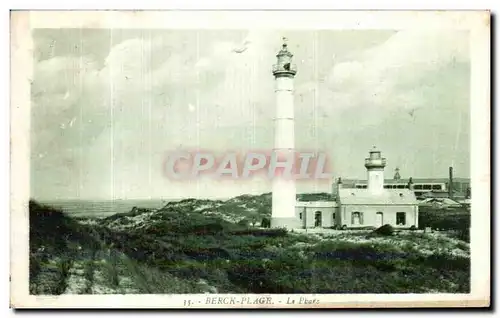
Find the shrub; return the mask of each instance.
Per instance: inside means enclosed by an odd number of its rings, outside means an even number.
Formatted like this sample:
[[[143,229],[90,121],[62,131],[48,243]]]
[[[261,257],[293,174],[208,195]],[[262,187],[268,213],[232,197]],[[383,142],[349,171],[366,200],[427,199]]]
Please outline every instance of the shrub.
[[[461,231],[470,228],[470,211],[464,208],[458,208],[447,210],[439,210],[428,207],[423,207],[419,209],[419,227],[422,228],[430,227],[434,229],[453,230],[457,230]]]
[[[205,261],[217,259],[230,259],[232,255],[228,251],[222,248],[193,248],[189,249],[182,250],[184,254],[197,261]]]
[[[222,224],[214,222],[215,223],[213,223],[194,225],[191,227],[186,229],[185,233],[186,232],[192,233],[196,235],[200,235],[215,234],[220,232],[224,230],[224,228]]]
[[[282,237],[286,236],[288,232],[287,231],[286,229],[268,229],[264,230],[260,229],[245,229],[247,230],[232,231],[228,234],[233,235],[239,235],[237,236],[246,235],[258,236],[275,237]]]
[[[250,222],[246,219],[241,219],[243,220],[240,220],[237,224],[241,226],[248,227]]]
[[[394,234],[394,229],[391,225],[387,224],[384,225],[374,230],[372,233],[373,234],[385,236],[390,236]]]
[[[470,243],[470,230],[468,227],[467,229],[463,229],[459,231],[458,232],[457,238],[463,241]]]
[[[271,222],[269,218],[263,218],[261,223],[261,227],[266,228],[270,228],[271,224]]]

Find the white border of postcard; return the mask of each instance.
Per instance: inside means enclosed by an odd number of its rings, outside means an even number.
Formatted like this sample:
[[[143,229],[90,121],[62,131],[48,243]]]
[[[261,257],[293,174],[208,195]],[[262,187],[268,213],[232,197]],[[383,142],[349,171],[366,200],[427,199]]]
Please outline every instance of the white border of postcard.
[[[490,302],[490,88],[490,12],[486,11],[121,11],[20,11],[11,13],[11,249],[11,306],[18,308],[257,308],[280,308],[397,307],[449,307],[488,306]],[[30,80],[32,72],[32,40],[30,33],[33,28],[68,28],[207,29],[250,29],[254,28],[283,29],[438,29],[445,28],[470,30],[471,81],[471,180],[474,191],[471,214],[471,294],[358,294],[276,295],[88,295],[34,296],[28,293],[29,229],[28,223],[29,175]],[[223,296],[252,299],[245,305],[215,304],[207,305],[207,297]],[[289,297],[298,299],[302,296],[318,299],[319,305],[285,305]],[[258,300],[262,296],[272,297],[273,305],[261,305]],[[191,306],[186,306],[188,300]]]

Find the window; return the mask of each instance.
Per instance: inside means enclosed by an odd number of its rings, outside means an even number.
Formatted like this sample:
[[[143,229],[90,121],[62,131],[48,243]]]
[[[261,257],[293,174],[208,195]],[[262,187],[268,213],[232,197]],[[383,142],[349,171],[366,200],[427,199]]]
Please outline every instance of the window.
[[[301,221],[303,217],[302,213],[299,213],[299,217]]]
[[[315,214],[315,227],[321,227],[322,225],[322,212],[318,211],[316,211]]]
[[[425,184],[424,186],[423,184],[423,189],[426,190],[431,190],[432,188],[430,184]]]
[[[406,225],[406,213],[404,212],[397,212],[396,215],[396,223],[398,226],[405,225]]]
[[[381,212],[377,212],[376,215],[376,227],[381,227],[383,224],[383,213]]]
[[[442,188],[442,186],[440,185],[433,185],[432,188],[434,190],[441,190]]]
[[[352,214],[352,218],[351,223],[354,225],[362,225],[363,223],[363,214],[360,212],[353,212]]]
[[[421,190],[422,189],[422,185],[418,184],[420,185],[414,185],[414,189],[417,190]]]

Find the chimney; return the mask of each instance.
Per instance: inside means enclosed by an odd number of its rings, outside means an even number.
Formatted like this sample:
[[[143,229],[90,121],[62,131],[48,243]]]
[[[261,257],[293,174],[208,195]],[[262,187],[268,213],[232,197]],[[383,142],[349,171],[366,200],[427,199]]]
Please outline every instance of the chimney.
[[[414,190],[414,186],[413,182],[412,177],[410,177],[408,183],[408,189],[412,191]]]
[[[452,199],[453,199],[453,167],[449,167],[449,181],[448,190],[449,198]]]
[[[335,194],[338,199],[338,197],[340,192],[340,188],[341,190],[343,186],[341,178],[339,177],[336,181],[334,185],[334,196]]]

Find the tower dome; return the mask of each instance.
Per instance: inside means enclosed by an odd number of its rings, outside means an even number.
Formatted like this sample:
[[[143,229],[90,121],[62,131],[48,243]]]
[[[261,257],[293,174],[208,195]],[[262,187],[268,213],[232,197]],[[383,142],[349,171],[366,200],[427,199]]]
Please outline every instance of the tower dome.
[[[288,50],[287,39],[283,37],[283,43],[281,49],[276,56],[277,58],[277,64],[273,64],[273,75],[276,77],[294,77],[297,72],[296,64],[292,64],[292,60],[293,54]]]
[[[369,153],[369,157],[365,159],[365,166],[367,170],[367,180],[368,184],[367,189],[373,193],[378,193],[383,191],[384,187],[384,169],[386,165],[386,158],[382,158],[381,151],[374,146],[372,150],[371,149]]]
[[[381,151],[376,148],[376,146],[375,146],[370,150],[369,155],[369,157],[365,159],[365,167],[368,169],[384,169],[386,165],[386,158],[382,158],[381,155]]]

